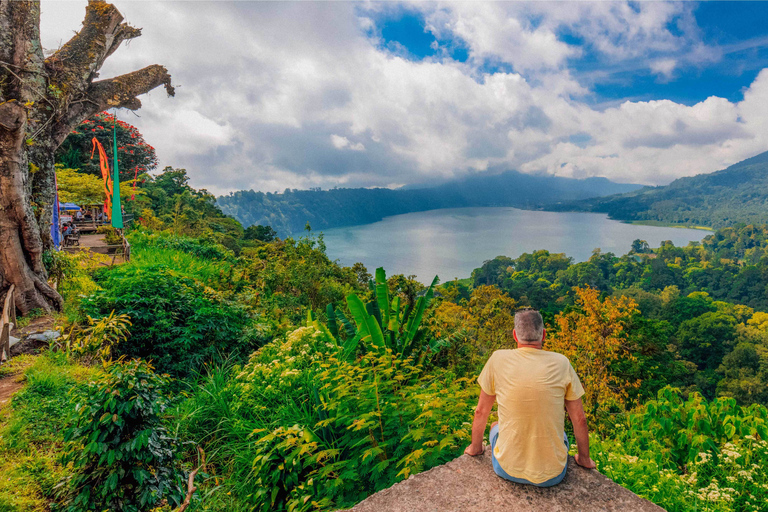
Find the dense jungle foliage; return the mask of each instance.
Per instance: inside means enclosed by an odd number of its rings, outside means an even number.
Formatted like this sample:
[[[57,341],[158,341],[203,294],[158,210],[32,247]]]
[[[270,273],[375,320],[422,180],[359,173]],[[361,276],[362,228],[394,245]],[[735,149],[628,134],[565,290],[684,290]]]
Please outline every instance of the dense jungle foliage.
[[[535,208],[543,205],[620,193],[638,189],[639,185],[617,184],[604,178],[574,179],[551,176],[532,175],[509,171],[497,174],[490,171],[433,187],[402,189],[372,188],[339,188],[328,190],[286,190],[281,193],[239,191],[218,198],[217,202],[224,212],[246,225],[271,225],[281,237],[302,233],[307,223],[317,230],[376,222],[387,216],[443,208],[454,208],[476,206],[510,206],[524,208]]]
[[[666,186],[645,188],[624,194],[547,207],[554,210],[606,212],[611,218],[628,221],[649,221],[720,228],[740,223],[751,224],[768,224],[768,151],[716,172],[678,179]]]
[[[106,268],[96,254],[49,254],[49,268],[66,300],[66,310],[56,320],[64,335],[38,356],[18,356],[0,368],[0,376],[19,375],[25,385],[0,412],[0,512],[117,510],[171,512],[189,498],[191,511],[328,511],[346,508],[408,476],[459,456],[470,440],[471,420],[479,392],[475,378],[493,350],[512,347],[513,312],[530,305],[542,309],[549,334],[544,348],[568,355],[585,386],[593,456],[601,473],[669,510],[768,511],[768,392],[768,226],[735,225],[682,248],[666,243],[655,249],[638,239],[624,256],[596,252],[588,262],[575,263],[565,255],[542,252],[487,261],[467,280],[424,285],[407,276],[368,271],[361,263],[347,269],[326,257],[322,235],[280,239],[268,225],[247,228],[221,213],[211,195],[189,187],[184,171],[169,168],[139,184],[135,200],[142,213],[127,235],[133,247],[131,262]],[[197,492],[188,492],[188,477],[193,476]]]

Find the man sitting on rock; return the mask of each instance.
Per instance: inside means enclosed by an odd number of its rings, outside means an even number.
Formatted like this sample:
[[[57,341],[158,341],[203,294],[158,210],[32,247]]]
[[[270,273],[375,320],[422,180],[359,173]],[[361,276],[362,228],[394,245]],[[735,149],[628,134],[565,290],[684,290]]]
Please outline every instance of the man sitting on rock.
[[[573,425],[579,453],[574,457],[577,463],[586,468],[596,468],[589,454],[589,443],[587,423],[581,400],[584,390],[576,373],[566,356],[541,349],[546,336],[542,317],[538,311],[528,308],[515,312],[513,336],[518,345],[517,349],[495,351],[488,360],[478,379],[481,391],[472,426],[472,444],[465,449],[466,454],[474,456],[484,453],[483,436],[493,404],[498,400],[498,421],[491,426],[490,437],[493,468],[497,475],[510,481],[542,487],[548,487],[560,483],[566,474],[568,457],[568,439],[564,432],[564,418],[566,409]]]

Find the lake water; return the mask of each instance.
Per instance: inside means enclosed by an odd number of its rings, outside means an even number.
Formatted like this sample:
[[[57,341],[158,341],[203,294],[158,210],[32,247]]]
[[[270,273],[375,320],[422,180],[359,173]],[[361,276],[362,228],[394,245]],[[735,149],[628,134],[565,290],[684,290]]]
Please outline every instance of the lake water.
[[[393,216],[372,224],[324,230],[324,237],[328,256],[346,266],[362,261],[372,274],[375,268],[383,266],[389,275],[401,274],[415,274],[421,282],[429,282],[437,274],[443,282],[456,278],[466,278],[485,261],[500,255],[516,258],[523,253],[543,249],[556,253],[564,253],[578,261],[587,261],[595,248],[621,255],[626,254],[635,238],[645,240],[653,247],[658,247],[661,241],[670,240],[677,246],[683,246],[694,240],[699,241],[710,232],[702,230],[634,225],[611,220],[604,214],[530,211],[504,207],[483,207],[434,210]]]

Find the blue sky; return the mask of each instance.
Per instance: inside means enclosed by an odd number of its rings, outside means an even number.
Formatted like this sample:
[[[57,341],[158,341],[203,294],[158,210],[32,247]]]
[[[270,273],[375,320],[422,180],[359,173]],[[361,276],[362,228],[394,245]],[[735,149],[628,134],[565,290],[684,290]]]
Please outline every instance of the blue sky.
[[[680,177],[715,171],[768,150],[768,2],[703,3],[651,1],[379,2],[135,1],[113,0],[128,22],[142,29],[142,36],[124,45],[108,59],[100,75],[110,77],[156,63],[167,66],[177,87],[174,99],[157,90],[142,97],[142,109],[135,113],[120,111],[119,117],[135,125],[156,148],[161,165],[187,168],[192,184],[218,194],[240,189],[280,191],[286,188],[385,187],[434,183],[477,173],[514,170],[579,178],[601,175],[618,182],[662,185]],[[68,40],[80,25],[87,2],[43,0],[41,26],[42,46],[52,50]]]
[[[590,89],[590,94],[585,99],[595,105],[610,104],[625,100],[658,100],[667,99],[687,105],[698,103],[713,95],[733,101],[742,101],[744,92],[762,69],[768,67],[768,1],[711,1],[707,2],[690,2],[688,6],[694,18],[700,42],[710,48],[713,54],[711,61],[683,63],[669,76],[660,76],[643,66],[643,62],[654,55],[646,55],[641,59],[617,62],[608,58],[582,38],[563,27],[558,34],[561,40],[581,50],[581,55],[568,59],[568,66],[579,80]],[[409,5],[390,8],[373,16],[377,23],[379,46],[414,61],[426,59],[451,59],[465,63],[468,58],[467,43],[460,38],[438,38],[430,29],[424,12]],[[517,71],[514,66],[489,60],[481,68],[489,73]],[[657,57],[677,58],[684,61],[686,57],[686,48],[655,53]],[[684,33],[677,25],[679,16],[667,24],[671,32],[683,37]],[[535,25],[538,17],[532,16],[528,19]]]

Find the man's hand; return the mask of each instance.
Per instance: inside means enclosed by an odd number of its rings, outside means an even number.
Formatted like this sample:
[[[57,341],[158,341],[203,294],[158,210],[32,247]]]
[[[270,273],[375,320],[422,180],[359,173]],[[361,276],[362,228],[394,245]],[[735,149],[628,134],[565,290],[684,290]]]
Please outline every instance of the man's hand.
[[[483,439],[489,416],[495,400],[495,395],[489,395],[481,390],[480,396],[478,401],[478,405],[475,410],[472,428],[471,444],[466,448],[464,453],[471,456],[481,455],[484,451],[483,444]]]
[[[471,456],[476,456],[480,455],[484,453],[484,447],[482,444],[478,447],[473,444],[471,444],[465,449],[464,453]]]
[[[574,457],[577,464],[587,469],[595,469],[596,465],[593,460],[589,457],[580,457],[578,453]]]

